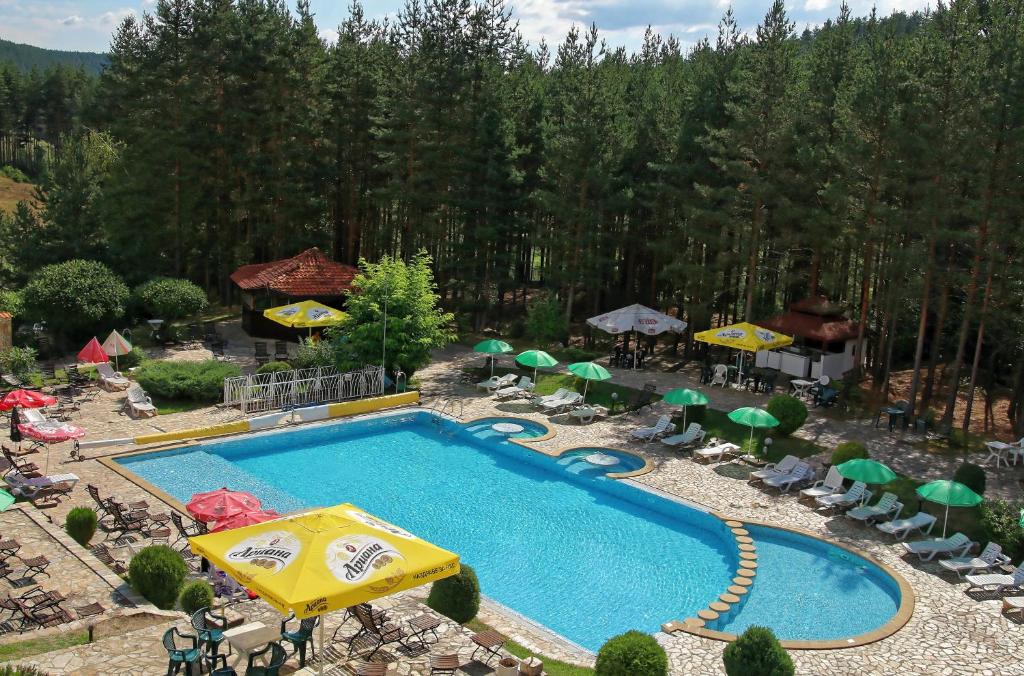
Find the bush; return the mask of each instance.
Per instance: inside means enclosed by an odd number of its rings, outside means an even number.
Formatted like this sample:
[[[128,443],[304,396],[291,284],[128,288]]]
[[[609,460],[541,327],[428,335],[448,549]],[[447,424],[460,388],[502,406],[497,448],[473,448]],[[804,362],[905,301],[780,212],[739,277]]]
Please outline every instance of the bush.
[[[88,546],[89,542],[95,533],[97,526],[97,517],[95,512],[91,509],[87,507],[74,507],[68,514],[66,518],[65,529],[69,536],[84,547]]]
[[[986,474],[984,468],[972,463],[965,462],[957,468],[953,478],[956,481],[965,485],[979,495],[983,495],[986,487]]]
[[[427,606],[461,624],[469,621],[476,617],[480,606],[480,592],[479,583],[474,570],[466,564],[462,564],[460,572],[456,575],[436,581],[432,586],[427,601]]]
[[[143,363],[134,373],[135,378],[150,395],[172,400],[189,400],[207,403],[219,402],[223,392],[223,382],[224,378],[240,376],[241,371],[236,365],[212,360],[204,361],[166,361],[150,360]]]
[[[132,587],[160,609],[171,609],[178,597],[179,591],[188,572],[187,566],[179,553],[164,544],[145,548],[132,558],[129,564],[129,579]]]
[[[764,627],[750,626],[740,637],[725,648],[723,657],[726,673],[730,676],[789,676],[795,674],[795,668],[789,655],[782,647],[771,630]]]
[[[9,179],[16,183],[26,183],[30,182],[29,176],[19,169],[10,165],[5,165],[0,168],[0,175]]]
[[[185,279],[163,278],[155,278],[136,287],[133,293],[134,300],[148,316],[169,321],[194,316],[205,310],[209,306],[206,294],[199,286]]]
[[[581,362],[592,361],[602,355],[602,353],[591,351],[576,347],[569,347],[562,350],[562,355],[567,362]]]
[[[1019,524],[1021,513],[1024,508],[1024,502],[1013,503],[1000,500],[986,500],[981,505],[981,524],[984,530],[987,540],[997,542],[1002,545],[1004,552],[1014,560],[1020,559],[1024,554],[1024,529]]]
[[[563,342],[568,332],[568,326],[562,306],[554,297],[550,295],[536,301],[528,307],[525,323],[525,335],[541,346],[548,345],[554,342]]]
[[[13,290],[0,290],[0,311],[6,311],[16,318],[22,316],[24,309],[24,305],[22,296],[20,292]]]
[[[120,277],[103,264],[95,261],[77,259],[43,267],[31,279],[23,291],[26,314],[33,319],[44,320],[57,334],[75,339],[95,334],[123,316],[130,292]]]
[[[6,374],[13,374],[23,380],[27,380],[31,374],[37,370],[36,365],[37,351],[31,347],[19,347],[15,346],[0,351],[0,371]]]
[[[668,673],[668,661],[665,651],[651,635],[632,630],[610,639],[601,647],[596,660],[595,673],[599,676],[662,676]]]
[[[302,369],[320,367],[334,366],[336,362],[335,341],[341,338],[332,338],[315,341],[305,338],[300,338],[298,351],[290,366],[295,369]]]
[[[209,607],[213,604],[214,596],[213,590],[208,582],[197,580],[188,583],[183,586],[179,598],[179,604],[186,613],[190,615],[203,608]]]
[[[287,362],[279,361],[271,361],[259,367],[256,372],[258,374],[275,373],[292,370],[292,367]]]
[[[31,666],[17,665],[0,665],[0,676],[48,676],[48,673]]]
[[[787,436],[798,429],[806,420],[808,413],[806,405],[798,399],[789,395],[776,395],[769,400],[766,409],[769,413],[779,420],[779,424],[775,429],[778,434]]]
[[[117,357],[116,363],[118,368],[123,371],[140,365],[148,358],[145,352],[142,348],[133,346],[132,350],[128,354]],[[113,358],[110,359],[113,363]]]
[[[832,453],[831,460],[831,465],[838,465],[852,459],[869,459],[869,453],[865,446],[858,442],[849,441],[838,444]]]

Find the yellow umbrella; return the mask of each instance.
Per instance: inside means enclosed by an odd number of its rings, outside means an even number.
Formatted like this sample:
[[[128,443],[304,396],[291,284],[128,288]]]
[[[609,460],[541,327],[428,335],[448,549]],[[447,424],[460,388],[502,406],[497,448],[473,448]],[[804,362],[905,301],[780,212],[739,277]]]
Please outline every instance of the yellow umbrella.
[[[458,555],[427,542],[350,504],[343,504],[310,511],[250,526],[190,538],[189,543],[193,552],[207,559],[239,583],[252,590],[283,614],[293,612],[298,619],[320,615],[320,641],[323,646],[323,614],[352,606],[457,574],[460,568]]]
[[[288,327],[297,328],[321,328],[336,325],[343,321],[346,316],[344,312],[311,300],[266,309],[263,314],[266,318]]]
[[[745,322],[725,326],[696,333],[694,337],[696,341],[723,346],[747,352],[755,352],[763,350],[771,350],[792,344],[794,338]]]

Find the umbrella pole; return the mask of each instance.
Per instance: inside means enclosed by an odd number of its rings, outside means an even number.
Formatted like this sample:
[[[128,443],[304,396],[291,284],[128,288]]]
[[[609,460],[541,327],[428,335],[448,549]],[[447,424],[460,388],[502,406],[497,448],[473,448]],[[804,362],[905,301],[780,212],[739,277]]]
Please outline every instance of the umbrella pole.
[[[683,412],[683,430],[685,433],[686,427],[686,420],[687,406],[682,406]]]
[[[585,380],[585,387],[583,399],[583,402],[585,405],[586,401],[586,396],[588,389],[589,384],[589,380]]]
[[[945,509],[944,521],[943,528],[943,534],[942,536],[945,540],[947,530],[949,506],[947,502]]]
[[[634,342],[634,353],[633,370],[637,370],[637,361],[636,359],[637,355],[638,339],[638,335],[634,330],[633,334]]]
[[[752,447],[752,443],[754,427],[752,424],[750,427],[750,437],[747,445]],[[754,449],[750,451],[752,454],[756,454],[756,449]]]
[[[324,660],[323,655],[325,636],[325,631],[324,627],[325,619],[325,614],[321,614],[319,624],[319,640],[321,648],[321,656],[318,668],[318,674],[322,676],[324,672],[324,666],[325,658]]]

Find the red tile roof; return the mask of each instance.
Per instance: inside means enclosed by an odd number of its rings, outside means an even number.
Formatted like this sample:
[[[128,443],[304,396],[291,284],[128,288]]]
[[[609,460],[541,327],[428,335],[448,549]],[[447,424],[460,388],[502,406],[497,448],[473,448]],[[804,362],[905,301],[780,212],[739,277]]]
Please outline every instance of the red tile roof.
[[[351,287],[351,283],[358,270],[351,266],[331,261],[315,246],[291,258],[267,263],[244,265],[237,269],[229,278],[243,290],[254,290],[263,289],[293,297],[325,297],[340,296]]]
[[[787,312],[765,320],[757,321],[757,325],[791,336],[822,342],[837,342],[849,340],[855,338],[858,333],[858,323],[843,317],[829,316],[824,316],[802,312],[791,311]]]

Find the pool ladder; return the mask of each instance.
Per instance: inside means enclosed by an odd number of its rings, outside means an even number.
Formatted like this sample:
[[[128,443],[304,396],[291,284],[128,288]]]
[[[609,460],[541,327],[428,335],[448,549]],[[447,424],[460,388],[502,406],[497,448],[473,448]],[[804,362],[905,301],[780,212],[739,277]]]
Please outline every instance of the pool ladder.
[[[464,405],[462,401],[453,397],[449,397],[434,402],[429,410],[433,414],[432,419],[436,424],[440,424],[445,414],[457,420],[462,418],[464,414]],[[456,409],[458,413],[456,416]]]

